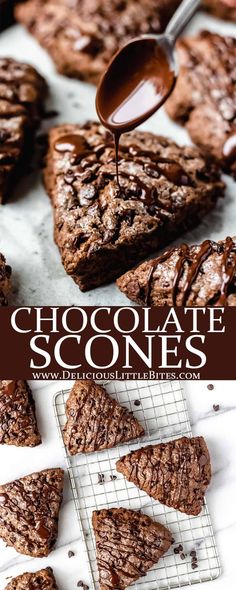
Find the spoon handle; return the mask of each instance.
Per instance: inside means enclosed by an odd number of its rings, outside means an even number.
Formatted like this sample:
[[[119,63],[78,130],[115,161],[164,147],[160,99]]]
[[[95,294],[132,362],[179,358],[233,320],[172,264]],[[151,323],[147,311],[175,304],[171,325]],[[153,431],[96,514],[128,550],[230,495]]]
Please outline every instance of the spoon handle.
[[[167,27],[165,32],[170,38],[174,44],[176,40],[190,20],[200,4],[202,0],[183,0],[182,2],[171,19]]]

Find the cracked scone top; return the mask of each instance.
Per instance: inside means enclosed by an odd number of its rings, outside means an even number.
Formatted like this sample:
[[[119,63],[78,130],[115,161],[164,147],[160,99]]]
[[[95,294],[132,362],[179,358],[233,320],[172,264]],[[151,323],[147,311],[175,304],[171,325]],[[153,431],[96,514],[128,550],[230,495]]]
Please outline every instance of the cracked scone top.
[[[111,136],[99,123],[90,123],[83,125],[62,125],[51,130],[49,140],[49,147],[44,174],[46,188],[51,198],[54,212],[54,237],[59,248],[65,269],[83,291],[111,281],[154,251],[179,235],[188,227],[192,227],[201,221],[203,216],[214,207],[218,197],[223,195],[224,189],[217,167],[202,156],[198,148],[177,146],[173,141],[146,132],[136,131],[123,135],[120,142],[119,163],[120,189],[117,185],[114,146]]]

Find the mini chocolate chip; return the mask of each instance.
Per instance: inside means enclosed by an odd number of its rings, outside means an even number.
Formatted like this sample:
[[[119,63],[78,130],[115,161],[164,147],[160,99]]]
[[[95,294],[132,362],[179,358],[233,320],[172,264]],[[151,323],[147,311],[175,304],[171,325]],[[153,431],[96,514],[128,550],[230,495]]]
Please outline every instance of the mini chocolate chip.
[[[104,474],[100,473],[98,473],[98,484],[103,484],[104,482],[105,477]]]
[[[136,406],[140,406],[141,405],[141,401],[137,399],[137,400],[134,401],[134,405]]]
[[[77,583],[77,587],[82,587],[83,589],[84,590],[89,590],[89,586],[85,584],[82,580],[79,580]]]
[[[59,112],[55,110],[50,110],[43,113],[43,119],[49,119],[54,118],[58,116],[59,116]]]
[[[190,553],[191,558],[192,557],[196,557],[196,550],[192,550]]]
[[[196,563],[191,563],[192,570],[193,569],[194,569],[198,568],[198,564]]]
[[[214,389],[214,385],[212,384],[208,384],[207,387],[209,391],[210,389],[210,391]]]
[[[117,479],[117,476],[115,475],[110,475],[110,478],[112,481]]]
[[[213,410],[216,412],[218,412],[220,408],[219,404],[214,404],[213,406]]]
[[[75,553],[71,550],[68,551],[68,556],[69,558],[74,557]]]
[[[181,551],[180,556],[181,560],[184,560],[186,557],[186,555],[182,552]]]
[[[174,553],[177,554],[181,553],[180,552],[179,548],[177,547],[174,548]]]

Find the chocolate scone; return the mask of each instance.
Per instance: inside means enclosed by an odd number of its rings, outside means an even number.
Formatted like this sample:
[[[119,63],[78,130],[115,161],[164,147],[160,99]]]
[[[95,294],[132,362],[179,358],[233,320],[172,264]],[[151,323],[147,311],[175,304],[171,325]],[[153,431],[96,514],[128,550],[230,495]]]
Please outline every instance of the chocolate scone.
[[[127,408],[123,407],[110,397],[103,387],[97,384],[92,380],[77,380],[74,385],[66,404],[66,410],[67,420],[63,433],[64,441],[69,453],[72,455],[82,452],[92,452],[101,450],[111,448],[123,442],[126,442],[144,435],[144,430],[134,416],[129,412]]]
[[[215,33],[203,31],[197,37],[181,39],[177,44],[180,63],[180,71],[175,89],[166,104],[168,114],[174,119],[187,127],[193,141],[203,150],[214,157],[221,166],[223,170],[231,174],[236,178],[236,79],[235,75],[236,65],[236,39],[227,36],[223,37]]]
[[[163,504],[190,515],[198,515],[201,511],[203,505],[205,492],[211,480],[211,468],[209,452],[205,441],[203,437],[195,437],[191,438],[183,437],[172,441],[155,445],[150,445],[146,447],[138,449],[123,457],[116,464],[116,469],[124,475],[126,479],[134,484],[149,495]]]
[[[8,301],[7,300],[7,296],[10,290],[11,286],[11,268],[8,264],[7,266],[5,258],[0,252],[0,306],[4,306],[7,305]],[[0,133],[1,135],[1,130]]]
[[[204,0],[204,8],[215,16],[219,18],[227,20],[236,21],[236,6],[231,6],[222,0]]]
[[[26,381],[17,380],[0,380],[0,444],[5,444],[19,446],[28,446],[33,447],[41,443],[41,437],[38,430],[35,412],[35,405],[31,390]]]
[[[52,550],[57,538],[58,528],[58,518],[63,492],[63,479],[64,473],[62,469],[56,468],[54,469],[48,469],[28,475],[22,478],[0,486],[0,537],[5,541],[8,546],[14,547],[17,552],[34,557],[46,557]]]
[[[223,194],[224,188],[215,165],[202,157],[198,148],[188,147],[180,147],[170,140],[140,131],[125,134],[120,141],[120,163],[119,168],[120,186],[117,185],[113,142],[109,133],[99,123],[88,123],[83,126],[75,125],[62,125],[51,130],[50,135],[50,142],[45,171],[45,183],[54,208],[55,240],[59,248],[65,270],[84,291],[113,280],[149,254],[182,233],[185,229],[194,226],[202,220],[203,215],[213,208],[219,196]]]
[[[151,32],[158,33],[163,31],[180,0],[146,0],[140,4],[137,11],[137,0],[76,0],[72,2],[68,0],[29,0],[16,7],[16,18],[29,29],[29,30],[49,52],[53,59],[59,72],[66,75],[97,83],[111,58],[121,45],[138,35]]]
[[[46,83],[42,77],[32,66],[22,63],[10,58],[0,58],[0,203],[8,196],[11,189],[15,184],[16,179],[28,168],[33,145],[34,134],[39,124],[43,109],[43,103],[46,93]]]
[[[43,569],[34,573],[25,573],[16,577],[9,582],[4,590],[59,590],[54,576],[53,571],[50,567],[45,568],[47,569]]]
[[[129,271],[117,280],[118,287],[130,300],[141,305],[156,306],[236,306],[236,239],[228,237],[223,241],[215,242],[211,240],[206,240],[200,245],[189,246],[185,244],[168,250],[160,257],[144,262],[135,269]]]
[[[148,516],[142,513],[123,508],[113,508],[93,511],[92,522],[95,536],[96,546],[97,563],[99,574],[99,578],[100,590],[123,590],[141,577],[146,575],[147,571],[168,551],[172,541],[172,536],[169,530],[159,523],[154,521]]]

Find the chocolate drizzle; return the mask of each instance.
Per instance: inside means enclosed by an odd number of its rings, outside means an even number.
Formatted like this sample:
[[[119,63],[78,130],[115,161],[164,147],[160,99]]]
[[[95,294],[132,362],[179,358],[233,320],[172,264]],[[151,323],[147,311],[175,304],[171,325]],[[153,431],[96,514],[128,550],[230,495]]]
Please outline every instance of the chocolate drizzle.
[[[211,470],[209,453],[203,437],[195,437],[191,438],[184,437],[165,443],[153,445],[149,445],[120,458],[116,464],[117,471],[123,474],[127,480],[133,483],[139,488],[144,491],[151,497],[170,507],[185,513],[195,515],[199,514],[203,504],[205,491],[210,482],[211,476]]]
[[[72,152],[79,155],[81,159],[85,157],[91,153],[89,145],[85,139],[82,134],[73,134],[68,133],[58,139],[55,143],[55,147],[56,151],[64,153],[65,152]]]
[[[124,187],[119,180],[122,178],[127,179],[137,187],[140,200],[144,202],[147,206],[156,205],[163,207],[163,204],[158,202],[158,196],[156,190],[136,174],[128,173],[121,167],[118,174],[118,160],[120,151],[120,165],[126,162],[134,162],[140,165],[147,176],[156,178],[162,176],[177,186],[194,186],[194,182],[187,173],[181,164],[173,159],[163,157],[159,154],[155,154],[153,151],[144,149],[135,144],[127,146],[124,144],[118,145],[119,141],[119,135],[115,134],[115,167],[113,176],[116,176],[120,193],[124,192]],[[101,143],[93,149],[81,134],[69,134],[61,137],[55,142],[54,147],[56,151],[62,153],[71,152],[74,159],[74,164],[78,165],[83,161],[83,167],[75,175],[67,173],[65,178],[67,183],[72,184],[75,177],[78,173],[84,174],[86,167],[86,158],[95,154],[98,162],[105,152],[112,149],[112,143],[109,141]],[[109,171],[108,180],[112,173]]]
[[[104,509],[93,512],[92,521],[95,535],[97,560],[100,586],[104,590],[123,590],[146,573],[163,555],[171,545],[172,537],[169,531],[163,526],[157,522],[154,522],[150,517],[139,512],[122,508],[113,508],[109,510]]]
[[[50,552],[57,537],[58,517],[60,506],[62,500],[63,484],[63,471],[60,469],[48,469],[22,478],[0,486],[0,536],[9,546],[13,546],[20,553],[37,557],[47,556]]]
[[[153,276],[155,271],[159,265],[170,259],[175,252],[178,252],[178,259],[176,264],[172,287],[172,302],[175,307],[177,304],[177,295],[178,297],[178,305],[186,306],[193,285],[201,269],[202,265],[217,249],[217,244],[209,240],[205,240],[193,255],[190,248],[187,244],[183,244],[179,249],[173,248],[167,251],[157,259],[154,260],[149,271],[147,279],[147,284],[145,292],[145,304],[149,306],[150,300]],[[227,237],[224,246],[222,264],[221,284],[219,292],[214,301],[214,305],[222,306],[226,305],[229,288],[235,276],[236,270],[236,245],[232,238]],[[187,264],[187,272],[180,289],[180,282],[186,269]]]

